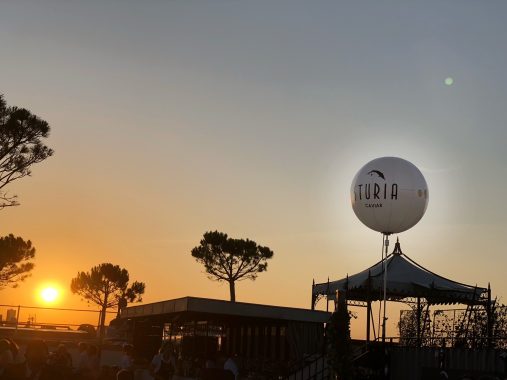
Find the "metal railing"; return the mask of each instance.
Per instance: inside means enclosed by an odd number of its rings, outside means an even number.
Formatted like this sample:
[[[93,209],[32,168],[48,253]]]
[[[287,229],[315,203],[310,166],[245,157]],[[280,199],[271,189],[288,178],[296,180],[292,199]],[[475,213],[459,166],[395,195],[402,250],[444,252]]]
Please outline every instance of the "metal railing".
[[[288,380],[331,380],[331,372],[327,364],[327,361],[325,355],[321,355],[310,361],[305,361],[303,365],[298,369],[294,371],[285,378]]]
[[[86,325],[92,326],[98,332],[99,324],[100,310],[61,308],[41,307],[20,305],[0,304],[0,310],[6,311],[7,319],[0,319],[0,329],[5,331],[12,330],[15,332],[22,329],[25,331],[30,330],[42,331],[43,330],[72,331],[78,330],[81,326]],[[105,312],[110,315],[116,313],[112,311]],[[40,320],[41,313],[45,316]],[[36,316],[39,311],[39,318]],[[67,314],[62,314],[63,311]]]

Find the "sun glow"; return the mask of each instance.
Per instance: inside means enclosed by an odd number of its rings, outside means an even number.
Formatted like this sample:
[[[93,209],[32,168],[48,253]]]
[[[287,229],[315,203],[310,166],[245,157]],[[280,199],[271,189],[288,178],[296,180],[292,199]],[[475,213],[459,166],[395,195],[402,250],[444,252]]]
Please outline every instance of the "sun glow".
[[[59,291],[56,287],[50,286],[48,286],[43,288],[40,292],[40,298],[46,303],[53,303],[57,301],[59,297]]]

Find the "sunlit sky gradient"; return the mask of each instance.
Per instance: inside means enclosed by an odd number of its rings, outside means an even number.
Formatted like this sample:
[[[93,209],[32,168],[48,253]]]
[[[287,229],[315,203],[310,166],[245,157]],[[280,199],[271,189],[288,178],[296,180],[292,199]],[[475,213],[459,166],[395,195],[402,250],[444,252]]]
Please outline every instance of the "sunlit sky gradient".
[[[242,282],[237,285],[237,300],[309,308],[312,278],[323,281],[355,273],[380,259],[382,237],[360,224],[350,207],[349,188],[356,171],[371,159],[386,155],[403,157],[420,168],[429,184],[430,200],[426,215],[413,229],[400,235],[403,251],[426,268],[462,282],[484,286],[490,281],[495,295],[507,302],[505,243],[507,215],[503,195],[507,186],[507,48],[506,1],[447,0],[393,1],[58,1],[4,1],[0,6],[0,89],[9,104],[25,107],[49,122],[53,129],[48,143],[56,152],[52,158],[34,168],[33,175],[14,184],[9,189],[19,195],[22,206],[0,211],[0,233],[13,233],[33,241],[38,251],[33,276],[16,289],[2,290],[2,303],[35,304],[40,283],[50,282],[62,285],[60,300],[65,307],[87,307],[68,287],[75,273],[105,261],[127,267],[133,280],[146,281],[146,303],[188,295],[228,299],[228,286],[209,281],[189,253],[205,231],[218,229],[236,237],[248,237],[275,250],[268,270],[254,282]]]

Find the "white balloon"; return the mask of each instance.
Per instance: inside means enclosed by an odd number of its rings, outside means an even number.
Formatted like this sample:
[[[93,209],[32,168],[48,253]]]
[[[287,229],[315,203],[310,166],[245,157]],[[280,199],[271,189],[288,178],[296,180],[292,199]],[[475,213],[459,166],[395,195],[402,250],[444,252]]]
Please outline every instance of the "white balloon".
[[[369,228],[379,232],[387,234],[403,232],[417,224],[426,211],[429,196],[427,184],[422,174],[417,167],[408,161],[395,157],[382,157],[369,162],[361,168],[352,181],[351,192],[352,207],[359,220]]]

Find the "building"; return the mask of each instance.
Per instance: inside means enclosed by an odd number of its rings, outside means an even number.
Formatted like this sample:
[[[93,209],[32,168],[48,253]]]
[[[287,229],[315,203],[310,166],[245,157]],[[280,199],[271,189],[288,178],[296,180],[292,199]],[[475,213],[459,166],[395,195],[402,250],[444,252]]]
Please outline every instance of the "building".
[[[6,321],[9,323],[16,323],[17,321],[17,314],[16,309],[8,309],[6,315]]]
[[[277,373],[287,373],[290,369],[291,363],[301,363],[305,357],[322,354],[324,347],[324,333],[325,323],[330,319],[330,313],[312,310],[192,297],[185,297],[150,304],[131,306],[122,310],[120,320],[116,323],[128,326],[129,335],[139,353],[149,358],[155,353],[162,342],[171,342],[173,348],[183,357],[202,362],[207,359],[237,355],[246,371],[250,367],[258,371],[273,369]]]

